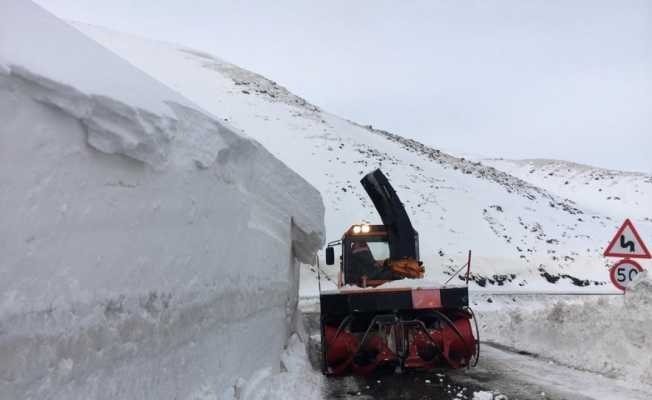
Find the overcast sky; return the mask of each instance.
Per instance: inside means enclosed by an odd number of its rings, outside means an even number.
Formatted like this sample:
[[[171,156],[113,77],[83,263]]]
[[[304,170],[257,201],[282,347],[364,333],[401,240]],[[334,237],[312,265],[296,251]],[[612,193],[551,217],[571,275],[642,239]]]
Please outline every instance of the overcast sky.
[[[201,49],[271,78],[326,110],[355,121],[391,131],[449,151],[509,158],[556,158],[619,169],[652,172],[652,1],[455,1],[315,1],[121,0],[36,0],[40,4],[59,16]]]

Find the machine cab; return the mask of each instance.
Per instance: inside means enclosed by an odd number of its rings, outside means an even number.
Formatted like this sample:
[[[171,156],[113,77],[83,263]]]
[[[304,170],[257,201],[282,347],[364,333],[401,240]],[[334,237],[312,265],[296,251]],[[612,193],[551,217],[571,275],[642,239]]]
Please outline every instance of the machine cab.
[[[354,225],[347,230],[340,241],[330,242],[326,250],[326,263],[330,265],[334,264],[334,250],[333,245],[342,244],[342,250],[339,285],[377,286],[387,281],[405,278],[423,278],[424,268],[419,260],[418,239],[418,233],[413,227],[402,203],[385,175],[378,169],[362,177],[361,183],[381,217],[383,225],[370,225],[364,224]]]
[[[340,274],[338,281],[338,286],[349,285],[356,285],[361,287],[372,286],[378,286],[388,281],[403,279],[401,275],[394,272],[390,267],[390,255],[389,236],[384,225],[375,225],[362,224],[351,226],[345,233],[340,241],[330,243],[326,250],[326,263],[332,266],[335,262],[335,254],[333,245],[341,245]],[[414,241],[418,243],[417,236]]]

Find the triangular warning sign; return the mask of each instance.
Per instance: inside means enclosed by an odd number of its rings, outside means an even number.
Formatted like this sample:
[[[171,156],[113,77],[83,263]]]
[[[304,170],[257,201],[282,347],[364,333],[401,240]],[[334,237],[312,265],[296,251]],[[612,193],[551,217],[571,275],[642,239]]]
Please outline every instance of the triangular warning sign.
[[[626,219],[608,246],[604,253],[604,257],[646,258],[652,258],[652,256],[648,250],[630,219]]]

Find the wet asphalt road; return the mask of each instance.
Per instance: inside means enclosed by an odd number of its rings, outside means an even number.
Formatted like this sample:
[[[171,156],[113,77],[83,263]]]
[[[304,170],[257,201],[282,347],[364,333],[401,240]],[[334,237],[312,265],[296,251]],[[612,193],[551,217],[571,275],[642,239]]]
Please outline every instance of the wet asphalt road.
[[[463,399],[472,397],[473,389],[455,384],[442,374],[408,373],[404,374],[379,376],[363,378],[359,377],[329,378],[329,384],[324,397],[328,399],[442,399]]]

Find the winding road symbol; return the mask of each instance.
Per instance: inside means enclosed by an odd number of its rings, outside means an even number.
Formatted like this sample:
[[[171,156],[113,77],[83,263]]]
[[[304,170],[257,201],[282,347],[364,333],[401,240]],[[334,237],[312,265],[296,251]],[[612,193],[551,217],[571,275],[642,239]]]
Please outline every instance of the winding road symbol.
[[[646,246],[630,219],[626,219],[622,226],[619,229],[604,252],[604,256],[607,257],[635,258],[648,259],[652,258],[652,255]]]
[[[620,247],[624,249],[629,248],[629,251],[633,253],[635,252],[635,243],[632,241],[631,240],[627,241],[625,235],[621,235],[620,238]]]

